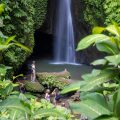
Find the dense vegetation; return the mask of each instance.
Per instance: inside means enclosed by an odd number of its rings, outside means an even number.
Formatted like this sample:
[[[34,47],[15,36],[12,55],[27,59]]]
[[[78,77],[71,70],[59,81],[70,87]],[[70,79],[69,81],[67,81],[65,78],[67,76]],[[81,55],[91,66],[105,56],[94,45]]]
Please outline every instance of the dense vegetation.
[[[29,0],[11,1],[2,0],[2,1],[5,5],[5,10],[1,17],[1,18],[3,21],[3,25],[2,30],[3,34],[11,36],[12,35],[16,35],[16,40],[20,42],[21,43],[25,44],[27,46],[32,50],[34,41],[33,34],[34,36],[33,28],[34,22],[32,16],[33,18],[34,11],[33,7],[32,7],[34,3],[33,2]],[[4,56],[4,60],[6,65],[14,66],[15,69],[19,67],[20,67],[25,60],[28,55],[28,53],[27,53],[21,49],[14,46],[12,46],[12,47],[6,50]]]
[[[32,50],[34,45],[34,31],[41,26],[45,18],[47,5],[47,1],[39,0],[31,1],[33,0],[16,0],[12,1],[8,0],[9,1],[4,0],[0,0],[5,4],[5,10],[1,17],[0,18],[1,22],[3,20],[4,22],[0,24],[3,34],[11,36],[12,35],[16,35],[16,40],[23,44],[27,46]],[[12,47],[6,50],[4,56],[4,60],[6,65],[9,65],[14,67],[14,69],[18,69],[30,54],[27,53],[21,49],[14,46],[12,46]],[[41,12],[38,12],[39,11]]]
[[[94,26],[99,25],[107,25],[111,23],[111,21],[114,21],[118,23],[119,25],[120,23],[120,1],[118,0],[83,0],[85,5],[84,16],[85,21],[90,25]]]
[[[20,88],[21,90],[22,82],[20,87],[19,83],[15,84],[11,81],[13,80],[19,76],[21,76],[22,75],[14,76],[11,73],[9,77],[8,75],[12,67],[5,66],[3,63],[4,63],[4,59],[3,57],[5,53],[4,51],[8,50],[12,46],[16,47],[16,49],[19,48],[24,51],[29,52],[31,52],[31,50],[27,47],[22,44],[21,44],[15,40],[15,36],[8,37],[3,34],[1,30],[0,33],[0,73],[0,120],[37,120],[35,119],[44,120],[53,120],[51,119],[58,120],[62,119],[67,120],[72,120],[72,116],[70,111],[62,107],[54,107],[54,105],[43,99],[40,100],[28,93],[29,94],[24,94],[19,92]],[[3,11],[4,11],[5,5],[6,4],[0,4],[0,16]]]
[[[33,19],[34,17],[34,23],[35,21],[34,28],[36,29],[40,28],[40,27],[43,23],[44,22],[47,11],[47,4],[48,0],[35,0],[34,7],[35,9],[35,13]],[[39,11],[39,12],[38,13],[38,11]]]
[[[4,4],[0,4],[0,120],[34,120],[38,119],[43,120],[72,120],[73,118],[70,111],[64,108],[60,107],[55,107],[50,103],[45,100],[40,100],[36,97],[28,93],[24,94],[19,92],[22,84],[18,83],[14,84],[13,81],[18,76],[13,76],[13,72],[20,67],[25,60],[31,53],[34,46],[34,31],[39,28],[44,22],[47,10],[47,4],[48,0],[16,0],[12,1],[8,0],[0,0]],[[80,95],[81,103],[70,103],[70,107],[72,108],[73,112],[76,112],[88,117],[88,119],[103,120],[120,120],[120,110],[119,112],[120,104],[120,25],[120,0],[83,0],[85,7],[84,12],[83,10],[84,19],[88,24],[92,26],[101,25],[108,25],[107,27],[95,27],[92,32],[93,34],[86,37],[82,39],[78,45],[77,50],[83,50],[87,48],[92,45],[95,45],[98,51],[106,53],[106,56],[102,59],[96,60],[91,63],[97,69],[93,69],[92,73],[83,75],[82,77],[82,81],[72,84],[64,88],[64,89],[61,93],[65,94],[66,93],[77,90],[80,91]],[[53,85],[57,87],[62,88],[64,84],[61,82],[56,83],[58,78],[51,76],[47,76],[45,81],[41,82],[49,87]],[[43,92],[44,88],[41,84],[35,83],[31,84],[31,82],[26,81],[27,83],[25,87],[33,92]],[[111,20],[112,21],[116,21],[111,25]],[[34,89],[32,88],[34,85]]]
[[[71,91],[78,90],[81,92],[80,95],[81,102],[76,104],[77,103],[71,103],[71,106],[75,112],[79,112],[84,115],[88,117],[88,119],[103,120],[103,119],[107,120],[111,119],[112,120],[119,120],[120,118],[120,114],[119,110],[120,104],[120,28],[115,22],[114,24],[106,27],[95,27],[93,30],[93,35],[90,35],[84,38],[80,41],[78,45],[77,50],[83,50],[87,48],[92,45],[96,45],[96,48],[101,52],[105,52],[106,56],[102,59],[95,60],[95,61],[91,63],[92,65],[97,66],[102,66],[98,69],[93,69],[92,73],[88,74],[86,74],[82,76],[83,80],[79,82],[66,87],[62,92],[63,93],[69,92]]]

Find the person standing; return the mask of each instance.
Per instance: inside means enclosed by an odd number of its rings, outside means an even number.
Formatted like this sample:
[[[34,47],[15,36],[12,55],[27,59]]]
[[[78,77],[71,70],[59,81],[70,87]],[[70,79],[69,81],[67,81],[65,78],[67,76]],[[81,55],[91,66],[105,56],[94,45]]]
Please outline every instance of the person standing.
[[[55,88],[53,92],[52,91],[52,95],[54,95],[54,101],[53,102],[55,106],[56,106],[59,101],[61,97],[60,93],[59,92],[58,88]]]
[[[36,76],[35,65],[35,61],[32,61],[31,68],[31,81],[34,82],[35,82],[36,78]]]
[[[45,99],[50,102],[50,90],[48,88],[45,93]]]

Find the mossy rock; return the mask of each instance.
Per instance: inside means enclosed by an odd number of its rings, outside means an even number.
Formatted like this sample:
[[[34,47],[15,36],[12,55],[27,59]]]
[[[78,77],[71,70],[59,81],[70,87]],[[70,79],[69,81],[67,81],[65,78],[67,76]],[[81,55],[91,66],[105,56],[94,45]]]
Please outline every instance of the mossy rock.
[[[35,82],[25,81],[25,89],[30,92],[43,92],[44,91],[44,87],[38,82]]]
[[[57,88],[61,89],[65,86],[71,83],[69,77],[70,79],[70,73],[66,70],[65,70],[61,72],[49,72],[51,73],[45,72],[35,74],[37,75],[37,79],[39,83],[40,82],[42,85],[46,85],[50,87],[59,87]]]
[[[64,71],[60,72],[44,72],[35,74],[38,75],[36,76],[41,78],[41,79],[45,78],[49,76],[53,76],[58,78],[62,78],[69,79],[71,76],[69,72],[65,69]]]

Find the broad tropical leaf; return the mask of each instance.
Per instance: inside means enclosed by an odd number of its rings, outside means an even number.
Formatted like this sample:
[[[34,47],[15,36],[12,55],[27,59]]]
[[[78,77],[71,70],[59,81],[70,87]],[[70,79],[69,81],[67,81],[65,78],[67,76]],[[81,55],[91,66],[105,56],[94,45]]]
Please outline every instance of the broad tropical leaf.
[[[53,109],[41,109],[36,112],[34,114],[33,118],[36,119],[44,118],[48,116],[54,116],[57,117],[55,116],[60,117],[65,120],[68,120],[66,119],[65,118],[64,113],[58,112],[57,110]]]
[[[13,96],[14,97],[11,96],[1,102],[0,103],[0,111],[4,109],[10,109],[14,110],[15,109],[19,110],[23,112],[29,113],[30,111],[29,107],[22,102],[16,95],[15,97]]]
[[[82,75],[82,79],[86,81],[91,79],[92,77],[93,79],[93,75],[90,73]]]
[[[111,64],[116,66],[120,64],[120,54],[116,55],[110,56],[108,56],[104,58],[111,63],[113,63]]]
[[[105,52],[109,54],[114,54],[112,55],[117,54],[119,53],[119,50],[117,46],[116,45],[115,41],[113,42],[109,40],[110,41],[106,40],[108,41],[97,42],[96,45],[97,49],[102,52]]]
[[[90,80],[95,77],[99,75],[101,72],[101,70],[93,69],[91,73],[86,74],[82,75],[82,78],[85,80]]]
[[[120,28],[116,22],[113,22],[114,27],[115,25],[116,30],[119,35],[120,38]]]
[[[7,45],[1,45],[0,43],[0,51],[3,51],[7,49],[15,43],[10,43]]]
[[[99,34],[101,33],[106,29],[103,27],[96,26],[98,27],[94,27],[92,31],[93,34]]]
[[[116,30],[116,26],[114,25],[108,25],[110,26],[106,27],[106,30],[115,35],[119,37],[120,37],[118,31]]]
[[[85,84],[85,81],[78,81],[80,82],[76,82],[71,84],[67,86],[65,86],[65,87],[61,92],[61,94],[63,94],[74,91],[80,90],[80,87]]]
[[[91,78],[92,79],[88,81],[87,84],[82,87],[81,87],[80,91],[89,91],[93,89],[97,86],[101,84],[110,80],[111,80],[111,79],[113,75],[113,73],[108,72],[104,72],[95,77]]]
[[[118,89],[118,91],[116,95],[116,99],[113,100],[115,100],[114,103],[115,101],[114,110],[115,114],[119,119],[120,117],[120,109],[119,111],[120,107],[120,89]]]
[[[24,112],[22,112],[19,110],[15,110],[17,109],[8,111],[8,113],[10,116],[9,115],[9,120],[28,120],[29,118],[28,119],[28,114]]]
[[[13,90],[13,86],[12,83],[9,83],[5,88],[0,91],[0,94],[5,97],[9,95]]]
[[[91,64],[96,66],[97,65],[104,65],[108,62],[104,59],[98,59],[100,60],[96,60],[91,63]]]
[[[89,92],[94,92],[103,93],[103,91],[105,91],[114,92],[118,87],[117,86],[109,87],[98,86],[96,87]]]
[[[3,51],[9,48],[10,46],[15,45],[20,47],[24,50],[28,52],[31,52],[31,50],[27,47],[21,44],[15,40],[15,38],[16,36],[7,37],[3,35],[1,36],[0,37],[0,51]],[[2,34],[2,33],[1,32],[1,34]]]
[[[4,45],[8,45],[10,42],[14,40],[16,36],[10,36],[12,37],[8,37],[4,43]]]
[[[27,47],[19,43],[15,42],[14,44],[17,46],[21,47],[21,48],[27,52],[32,52],[30,51],[32,50]]]
[[[3,66],[5,65],[0,64],[0,76],[5,76],[5,75],[7,71],[7,67]]]
[[[82,101],[79,103],[71,103],[70,106],[72,108],[73,112],[77,112],[82,114],[88,117],[88,119],[94,119],[102,115],[111,115],[111,112],[107,109],[98,103],[96,103],[98,102],[90,99],[87,100]]]
[[[104,116],[101,116],[95,119],[96,120],[118,120],[118,118],[111,115],[112,116],[106,115],[102,115]]]
[[[82,101],[85,100],[89,99],[92,100],[97,101],[97,103],[108,109],[108,105],[106,104],[106,100],[104,96],[101,94],[96,92],[92,93],[94,92],[84,92],[80,93],[80,98]]]
[[[20,93],[19,98],[21,100],[28,104],[30,104],[30,102],[24,94]]]
[[[93,44],[97,41],[103,41],[111,39],[109,38],[110,37],[102,34],[101,34],[93,34],[95,35],[90,35],[82,39],[79,43],[77,49],[77,51],[82,50],[88,47]]]

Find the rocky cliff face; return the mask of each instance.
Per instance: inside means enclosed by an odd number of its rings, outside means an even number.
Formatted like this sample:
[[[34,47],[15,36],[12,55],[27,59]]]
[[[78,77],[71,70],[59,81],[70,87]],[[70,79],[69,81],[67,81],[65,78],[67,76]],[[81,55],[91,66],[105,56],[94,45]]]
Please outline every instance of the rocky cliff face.
[[[73,18],[75,34],[75,41],[76,39],[75,43],[77,48],[77,45],[80,40],[81,39],[90,33],[90,30],[88,25],[84,21],[83,13],[84,9],[84,4],[82,0],[72,0],[72,4],[71,8],[73,13]],[[49,34],[53,34],[54,32],[55,17],[57,16],[55,16],[57,4],[57,0],[48,0],[48,3],[46,19],[44,23],[41,28],[41,30]],[[76,53],[77,59],[78,62],[88,64],[94,60],[98,58],[102,58],[100,57],[104,55],[102,55],[98,52],[97,51],[95,48],[92,47],[86,50],[82,51]]]
[[[89,28],[88,27],[83,20],[83,3],[79,1],[81,0],[72,0],[72,6],[71,6],[73,14],[74,19],[75,33],[78,35],[76,35],[77,37],[82,35],[82,36],[86,35],[87,32],[88,34],[88,30]],[[49,33],[53,34],[54,31],[53,30],[55,29],[53,28],[55,23],[55,19],[56,15],[55,17],[57,5],[57,0],[48,0],[48,8],[47,12],[46,19],[42,27],[43,30]]]

